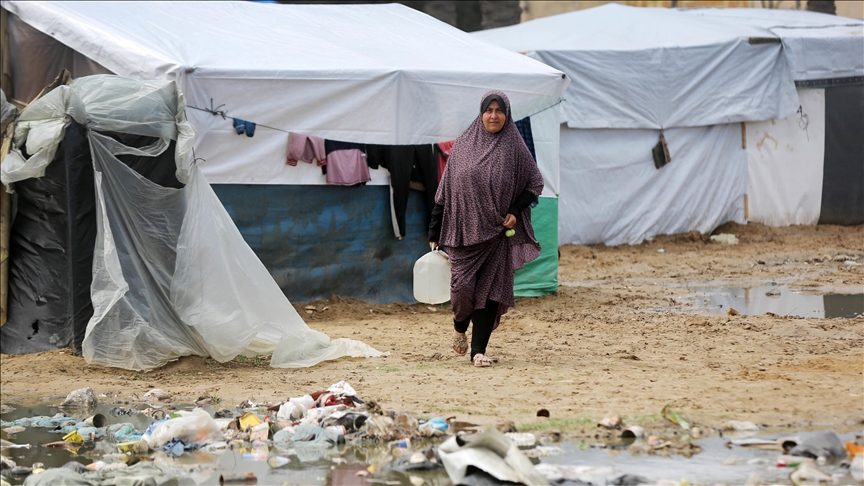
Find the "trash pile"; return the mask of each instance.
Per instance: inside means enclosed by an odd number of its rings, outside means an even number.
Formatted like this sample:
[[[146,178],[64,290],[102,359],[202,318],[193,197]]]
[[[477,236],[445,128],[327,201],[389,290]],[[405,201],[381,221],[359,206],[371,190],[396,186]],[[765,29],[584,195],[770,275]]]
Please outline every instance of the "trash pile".
[[[7,479],[29,486],[56,485],[162,484],[175,481],[202,483],[217,474],[221,483],[257,483],[254,472],[227,471],[216,466],[221,453],[241,454],[243,461],[265,461],[271,470],[301,468],[310,463],[346,464],[346,450],[363,451],[363,465],[350,470],[351,484],[410,484],[414,486],[446,484],[466,485],[524,484],[528,485],[649,484],[653,481],[603,465],[575,465],[543,463],[539,459],[563,454],[560,432],[547,431],[538,435],[517,431],[512,422],[482,430],[468,424],[437,417],[421,420],[406,413],[383,410],[374,400],[361,400],[349,384],[342,381],[327,388],[272,404],[257,404],[247,399],[233,409],[219,408],[212,414],[215,397],[201,397],[193,410],[178,410],[164,403],[171,397],[159,388],[146,393],[147,409],[138,410],[116,407],[90,415],[98,401],[91,388],[72,391],[56,415],[29,417],[0,423],[9,440],[31,427],[46,428],[63,439],[42,444],[18,444],[3,439],[0,450],[38,447],[88,451],[89,465],[73,461],[51,469],[38,462],[29,467],[19,466],[5,454],[0,456],[1,486],[8,486]],[[639,425],[626,425],[619,414],[610,413],[597,424],[596,438],[622,441],[632,455],[689,456],[702,451],[692,440],[718,432],[726,441],[726,448],[759,448],[779,451],[775,468],[788,468],[792,484],[831,484],[838,469],[860,482],[864,477],[864,436],[844,444],[835,432],[816,433],[800,441],[797,437],[761,438],[753,436],[762,429],[754,423],[731,420],[714,429],[691,425],[682,415],[666,405],[660,415],[675,427],[671,434],[651,435]],[[131,422],[116,422],[125,416],[139,415],[138,428]],[[589,448],[616,447],[601,441]],[[828,464],[835,473],[824,472]]]
[[[51,484],[113,484],[118,481],[131,481],[129,477],[177,477],[206,468],[201,466],[192,471],[176,467],[164,459],[176,458],[191,452],[220,453],[231,449],[243,451],[243,455],[266,461],[274,469],[288,464],[294,454],[303,462],[312,462],[338,453],[336,446],[342,444],[387,444],[396,451],[408,451],[412,442],[447,436],[451,425],[440,416],[421,421],[409,414],[382,410],[375,401],[362,401],[349,384],[342,381],[324,390],[289,399],[275,405],[259,404],[246,400],[234,409],[220,408],[212,415],[201,407],[188,411],[157,405],[140,411],[115,407],[108,411],[110,415],[144,414],[153,419],[144,430],[135,429],[134,424],[125,422],[109,424],[104,414],[95,414],[80,421],[67,413],[91,410],[98,404],[96,396],[91,387],[73,391],[59,407],[64,411],[52,416],[38,416],[9,421],[0,421],[0,425],[10,438],[30,427],[47,428],[61,436],[62,440],[35,445],[3,441],[2,449],[38,446],[76,451],[84,446],[98,444],[102,458],[85,466],[73,461],[60,468],[46,469],[37,463],[32,467],[21,467],[3,456],[2,476],[26,477],[24,485]],[[163,390],[155,389],[145,394],[144,399],[157,402],[171,399]],[[211,405],[212,401],[203,396],[198,405]]]

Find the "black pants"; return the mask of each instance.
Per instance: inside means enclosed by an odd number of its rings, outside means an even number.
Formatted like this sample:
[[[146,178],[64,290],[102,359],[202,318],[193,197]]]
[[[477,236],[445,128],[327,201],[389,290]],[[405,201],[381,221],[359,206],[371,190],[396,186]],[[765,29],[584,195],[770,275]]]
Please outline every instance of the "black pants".
[[[474,324],[471,340],[471,352],[470,356],[473,362],[474,356],[478,354],[485,354],[486,350],[493,328],[498,309],[498,302],[487,299],[485,308],[481,309],[476,309],[470,317],[462,321],[454,321],[454,329],[461,334],[467,331],[470,321]]]

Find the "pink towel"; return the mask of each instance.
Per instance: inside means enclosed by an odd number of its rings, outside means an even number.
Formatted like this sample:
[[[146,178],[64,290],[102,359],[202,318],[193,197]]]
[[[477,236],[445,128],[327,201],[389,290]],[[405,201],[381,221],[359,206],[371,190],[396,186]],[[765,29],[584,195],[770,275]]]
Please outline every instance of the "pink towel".
[[[293,132],[289,133],[287,158],[286,163],[292,166],[296,166],[298,161],[309,163],[317,162],[318,167],[326,165],[326,157],[325,152],[324,139],[318,137],[305,135]]]

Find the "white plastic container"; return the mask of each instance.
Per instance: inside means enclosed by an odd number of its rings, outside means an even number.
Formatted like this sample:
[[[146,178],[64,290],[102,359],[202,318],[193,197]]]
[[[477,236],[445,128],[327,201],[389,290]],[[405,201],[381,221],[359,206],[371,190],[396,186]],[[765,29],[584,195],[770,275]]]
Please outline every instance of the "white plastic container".
[[[433,250],[423,256],[416,261],[413,269],[414,285],[414,296],[417,301],[428,304],[440,304],[450,300],[450,289],[451,267],[447,254],[439,250]]]

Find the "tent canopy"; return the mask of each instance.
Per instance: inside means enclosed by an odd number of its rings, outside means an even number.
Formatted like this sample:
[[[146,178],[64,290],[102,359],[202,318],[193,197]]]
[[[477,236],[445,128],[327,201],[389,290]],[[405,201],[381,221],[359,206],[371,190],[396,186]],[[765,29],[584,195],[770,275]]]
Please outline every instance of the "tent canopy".
[[[771,31],[758,26],[711,19],[667,9],[651,9],[608,4],[603,6],[535,20],[512,26],[478,32],[472,35],[512,50],[524,53],[566,73],[572,81],[566,93],[562,113],[569,128],[662,128],[703,126],[783,117],[795,111],[798,105],[793,79],[779,40]]]
[[[131,78],[177,80],[191,107],[221,106],[229,115],[272,127],[350,142],[386,144],[414,144],[431,143],[456,138],[477,114],[482,93],[499,88],[510,96],[516,120],[555,105],[562,97],[568,81],[560,71],[478,39],[433,18],[402,5],[274,5],[251,2],[35,2],[3,1],[2,6],[24,22],[117,74]],[[314,167],[284,169],[286,133],[261,128],[250,143],[224,142],[232,131],[231,123],[202,111],[188,110],[189,121],[200,131],[195,155],[207,160],[200,165],[210,182],[269,184],[313,184]],[[553,176],[551,168],[543,176]]]
[[[806,81],[847,77],[864,76],[864,21],[808,11],[763,9],[689,9],[682,12],[706,19],[719,20],[768,30],[782,39],[787,59],[796,81]]]
[[[516,119],[557,103],[567,83],[557,70],[488,44],[431,17],[401,5],[272,5],[247,2],[18,2],[4,2],[2,6],[33,27],[94,60],[117,75],[141,79],[169,79],[179,81],[191,104],[228,103],[229,114],[263,123],[350,142],[389,144],[432,143],[457,136],[477,114],[475,99],[491,88],[502,89],[511,98]],[[472,100],[460,108],[455,100]]]

